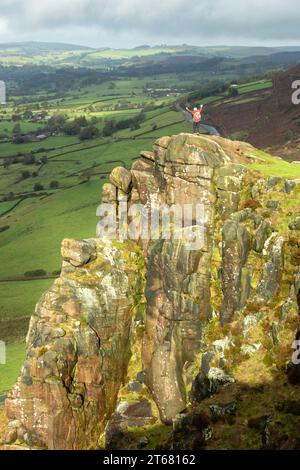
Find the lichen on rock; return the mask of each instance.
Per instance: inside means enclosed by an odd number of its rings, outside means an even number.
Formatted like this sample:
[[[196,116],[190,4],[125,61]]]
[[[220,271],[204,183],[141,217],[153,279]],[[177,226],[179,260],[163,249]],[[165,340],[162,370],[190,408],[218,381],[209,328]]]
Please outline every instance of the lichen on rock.
[[[135,203],[150,209],[153,205],[203,204],[202,244],[190,250],[185,238],[198,218],[193,210],[189,227],[178,227],[166,238],[160,228],[153,238],[122,242],[96,239],[64,240],[62,246],[63,261],[61,275],[41,298],[32,317],[27,338],[27,356],[16,384],[6,402],[8,423],[7,443],[13,446],[16,441],[26,446],[54,449],[95,449],[102,446],[102,438],[106,436],[108,448],[155,448],[161,438],[168,448],[257,448],[274,445],[278,435],[278,445],[294,448],[297,444],[290,436],[300,423],[297,419],[289,421],[286,402],[299,380],[299,367],[287,367],[291,357],[291,346],[299,326],[300,286],[297,233],[299,219],[291,215],[290,204],[299,208],[294,182],[285,182],[276,176],[267,178],[251,168],[253,161],[248,157],[256,150],[247,144],[214,137],[181,134],[159,138],[154,145],[153,152],[143,151],[130,170],[120,167],[113,170],[109,182],[103,186],[102,201],[112,204],[118,214],[120,203],[126,201],[129,213]],[[261,431],[253,422],[262,424],[272,436],[269,443],[262,442]],[[257,420],[251,420],[251,405],[254,396]]]

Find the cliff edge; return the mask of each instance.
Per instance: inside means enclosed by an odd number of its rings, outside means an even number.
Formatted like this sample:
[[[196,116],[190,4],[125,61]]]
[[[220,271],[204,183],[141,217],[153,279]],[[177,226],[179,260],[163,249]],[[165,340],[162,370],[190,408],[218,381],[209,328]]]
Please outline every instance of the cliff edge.
[[[292,358],[292,346],[299,328],[300,282],[300,217],[299,179],[265,176],[258,169],[263,160],[251,145],[221,138],[181,134],[157,139],[152,152],[142,152],[130,170],[120,167],[114,169],[102,192],[102,202],[114,208],[117,222],[124,217],[124,206],[128,216],[127,225],[134,222],[134,207],[144,207],[148,213],[155,207],[191,207],[189,223],[172,231],[174,220],[171,215],[170,233],[166,237],[160,224],[155,233],[148,230],[131,239],[92,238],[85,240],[64,240],[62,244],[62,268],[60,276],[40,300],[32,317],[27,338],[27,356],[16,384],[5,402],[8,421],[5,448],[91,449],[102,448],[173,448],[177,449],[220,448],[300,448],[299,390],[300,376],[299,365]],[[201,244],[190,247],[190,232],[201,221]]]

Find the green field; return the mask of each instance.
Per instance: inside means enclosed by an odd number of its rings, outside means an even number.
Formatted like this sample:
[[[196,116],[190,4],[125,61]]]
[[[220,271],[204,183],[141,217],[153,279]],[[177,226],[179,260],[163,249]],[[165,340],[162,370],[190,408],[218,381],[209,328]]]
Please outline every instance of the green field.
[[[272,87],[272,81],[270,80],[261,80],[253,82],[244,84],[238,86],[239,93],[242,94],[251,92],[256,91],[258,91],[270,88]]]
[[[25,353],[25,342],[13,342],[6,345],[6,364],[0,364],[0,397],[8,391],[9,391],[15,382],[22,363],[24,359]]]

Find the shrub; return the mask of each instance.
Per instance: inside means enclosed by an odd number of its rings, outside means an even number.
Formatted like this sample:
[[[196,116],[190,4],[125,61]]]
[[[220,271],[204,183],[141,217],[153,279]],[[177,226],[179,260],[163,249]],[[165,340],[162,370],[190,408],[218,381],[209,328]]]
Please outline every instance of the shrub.
[[[22,171],[21,176],[22,179],[26,179],[30,177],[30,172],[28,171]]]
[[[40,191],[44,189],[44,186],[42,184],[38,183],[37,182],[34,186],[34,191]]]
[[[61,274],[61,270],[60,269],[58,270],[54,270],[51,274],[55,276],[59,276]]]
[[[30,164],[34,164],[35,162],[35,156],[31,154],[28,154],[24,156],[24,164],[28,165]]]
[[[50,182],[50,189],[55,189],[59,188],[59,182],[55,180],[54,180]]]
[[[82,140],[88,140],[98,136],[99,135],[99,131],[97,127],[93,125],[88,125],[90,126],[84,127],[82,128],[79,135],[79,139]]]
[[[35,269],[37,270],[28,271],[24,273],[24,276],[27,277],[39,277],[46,276],[47,274],[47,272],[43,269]]]

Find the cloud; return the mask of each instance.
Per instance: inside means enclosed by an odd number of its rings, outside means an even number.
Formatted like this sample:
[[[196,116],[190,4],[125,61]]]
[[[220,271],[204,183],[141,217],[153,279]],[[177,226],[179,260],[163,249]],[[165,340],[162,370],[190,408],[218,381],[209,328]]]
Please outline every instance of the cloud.
[[[98,46],[112,46],[116,47],[131,46],[147,42],[152,44],[164,42],[175,43],[213,44],[222,43],[244,44],[279,43],[300,43],[299,16],[299,5],[298,0],[242,0],[197,0],[127,0],[92,0],[53,0],[46,2],[39,0],[1,0],[0,23],[0,41],[26,40],[70,41]]]

